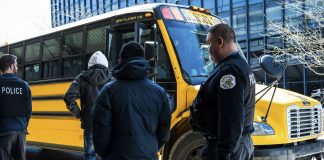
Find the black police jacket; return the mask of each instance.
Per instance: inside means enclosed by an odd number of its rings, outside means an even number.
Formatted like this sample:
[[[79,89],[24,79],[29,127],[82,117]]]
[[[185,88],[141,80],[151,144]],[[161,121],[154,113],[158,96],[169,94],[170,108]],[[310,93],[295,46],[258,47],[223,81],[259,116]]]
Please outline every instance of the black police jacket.
[[[26,131],[27,129],[28,123],[31,116],[32,110],[32,97],[30,89],[28,84],[24,81],[18,78],[13,74],[2,74],[0,77],[0,132],[15,131]]]
[[[98,155],[105,159],[112,160],[152,160],[157,159],[156,154],[159,149],[168,141],[169,136],[171,113],[166,91],[161,87],[150,80],[146,78],[148,67],[148,63],[144,58],[137,57],[127,59],[116,66],[112,71],[113,76],[116,80],[105,85],[99,95],[94,107],[93,116],[93,138],[95,149]]]
[[[255,79],[247,63],[239,53],[233,53],[217,64],[211,75],[202,86],[197,96],[202,102],[199,115],[197,115],[202,128],[206,129],[216,143],[215,147],[216,151],[217,159],[224,159],[230,155],[235,153],[241,141],[243,135],[250,135],[253,131],[253,125],[255,102]]]
[[[93,106],[96,99],[99,93],[101,88],[108,82],[112,80],[111,74],[107,67],[98,64],[91,67],[86,71],[80,73],[77,77],[72,83],[63,98],[69,111],[78,118],[81,118],[81,128],[86,129],[92,129],[92,116]],[[81,111],[76,101],[80,97]]]

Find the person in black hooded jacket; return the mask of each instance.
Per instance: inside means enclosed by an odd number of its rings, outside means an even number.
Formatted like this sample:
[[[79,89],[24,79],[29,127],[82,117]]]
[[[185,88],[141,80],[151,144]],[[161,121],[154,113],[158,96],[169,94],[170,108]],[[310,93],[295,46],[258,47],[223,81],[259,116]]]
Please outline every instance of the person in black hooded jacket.
[[[84,129],[84,154],[86,160],[94,160],[96,156],[94,149],[92,137],[92,115],[93,105],[98,95],[101,88],[108,82],[112,80],[111,74],[108,68],[108,62],[105,56],[102,52],[98,51],[93,54],[89,60],[88,65],[88,70],[81,73],[77,77],[72,83],[63,98],[67,106],[67,109],[76,117],[81,119],[81,128]],[[81,111],[76,101],[80,96],[81,107]]]
[[[95,149],[97,154],[104,159],[109,160],[157,160],[156,152],[169,140],[169,134],[171,114],[166,91],[164,89],[147,78],[147,74],[149,66],[148,62],[143,58],[144,52],[140,44],[133,42],[128,42],[121,49],[119,63],[112,71],[112,75],[116,80],[105,85],[98,97],[95,103],[93,114],[93,137]]]

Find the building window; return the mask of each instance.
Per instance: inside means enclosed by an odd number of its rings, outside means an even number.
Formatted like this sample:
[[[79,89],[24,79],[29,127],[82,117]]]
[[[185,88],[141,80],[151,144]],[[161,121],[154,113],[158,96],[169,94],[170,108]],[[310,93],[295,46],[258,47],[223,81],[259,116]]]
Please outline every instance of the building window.
[[[73,11],[73,16],[75,20],[73,21],[75,21],[79,20],[80,16],[79,18],[79,13],[81,8],[80,7],[80,0],[75,0],[74,7],[73,5],[74,9],[73,7],[74,13]]]
[[[80,18],[78,19],[84,19],[85,17],[86,10],[85,5],[85,4],[84,0],[80,0],[80,5],[78,6],[77,15],[79,16],[76,16]]]
[[[119,3],[118,0],[112,0],[112,10],[118,10],[119,9],[118,4]]]
[[[86,0],[85,3],[85,7],[84,18],[86,18],[90,16],[92,16],[93,12],[92,3],[91,5],[91,0]],[[93,4],[93,1],[92,2]]]
[[[255,38],[263,36],[260,34],[264,33],[264,27],[263,12],[262,5],[263,1],[259,0],[254,0],[256,1],[249,1],[249,26],[250,38]]]
[[[178,0],[177,3],[181,5],[189,5],[188,0]]]
[[[108,12],[112,10],[112,7],[111,0],[105,0],[105,12]]]
[[[263,50],[264,46],[263,39],[258,39],[260,40],[256,40],[250,41],[250,52],[254,52],[258,51]]]
[[[322,0],[317,0],[316,3],[313,2],[315,1],[305,1],[305,10],[308,12],[315,12],[319,13],[318,10],[319,12],[322,8],[323,10],[324,3],[323,5],[324,1]],[[319,23],[315,20],[312,18],[306,18],[307,24],[308,27],[313,29],[314,28],[318,27],[319,25]],[[315,4],[316,5],[316,6],[314,9]]]
[[[190,5],[193,6],[201,7],[201,0],[190,0]]]
[[[216,14],[215,11],[215,0],[204,0],[203,3],[203,7],[206,9],[210,10],[211,13]]]
[[[304,15],[299,11],[295,11],[295,8],[289,7],[287,6],[285,9],[285,21],[286,25],[288,23],[289,25],[288,26],[300,28],[303,26],[304,20],[302,17]],[[303,7],[300,3],[294,2],[289,2],[289,6],[292,5],[293,5],[298,8],[303,8]]]
[[[232,26],[236,33],[237,40],[241,40],[246,39],[246,19],[246,9],[245,0],[233,0],[233,22]]]
[[[137,5],[144,4],[145,0],[137,0]]]
[[[70,18],[70,22],[74,22],[75,20],[75,16],[74,11],[75,13],[74,8],[74,4],[75,6],[74,0],[69,0],[69,10],[70,12],[68,14]]]
[[[92,0],[92,5],[91,3],[92,7],[92,13],[91,11],[92,15],[93,16],[98,14],[97,1],[98,0]]]
[[[267,40],[267,46],[266,44],[267,49],[271,49],[275,47],[283,48],[284,44],[283,39],[279,37],[268,37]]]
[[[104,13],[104,0],[99,0],[98,3],[98,14],[100,14]]]
[[[245,41],[241,41],[237,43],[239,43],[239,45],[244,53],[247,53],[247,46]]]
[[[276,22],[278,24],[282,24],[282,19],[283,21],[282,17],[283,17],[281,5],[280,3],[282,3],[281,0],[266,0],[266,14],[267,20],[269,20],[273,22]],[[270,31],[269,29],[268,31]]]
[[[66,21],[65,14],[65,10],[64,1],[63,0],[61,1],[60,10],[60,14],[62,18],[61,19],[61,24],[60,22],[61,25],[65,24],[65,19]]]
[[[307,87],[307,94],[305,95],[312,96],[310,92],[318,92],[319,94],[319,89],[322,89],[323,92],[324,88],[324,76],[320,76],[313,72],[311,69],[307,68],[306,67],[307,79],[308,80]],[[322,67],[320,68],[313,68],[315,71],[320,73],[324,73],[324,68]],[[315,99],[321,100],[319,99],[324,97],[318,94],[314,94],[316,95],[313,95]]]
[[[126,0],[120,0],[120,8],[126,8]]]
[[[303,65],[291,65],[287,67],[286,72],[287,89],[303,94],[304,94],[303,75],[304,77],[303,70]]]
[[[228,0],[217,0],[218,11],[219,13],[222,12],[229,11],[230,9],[230,1]]]
[[[64,13],[65,17],[64,15],[65,19],[65,24],[70,23],[70,20],[71,18],[69,14],[69,0],[64,0]]]
[[[230,1],[226,0],[217,0],[217,2],[218,14],[216,14],[225,20],[227,24],[231,24],[230,19]]]
[[[131,6],[136,5],[135,2],[135,0],[128,0],[128,6]]]
[[[154,3],[154,0],[144,0],[144,4],[153,3]]]

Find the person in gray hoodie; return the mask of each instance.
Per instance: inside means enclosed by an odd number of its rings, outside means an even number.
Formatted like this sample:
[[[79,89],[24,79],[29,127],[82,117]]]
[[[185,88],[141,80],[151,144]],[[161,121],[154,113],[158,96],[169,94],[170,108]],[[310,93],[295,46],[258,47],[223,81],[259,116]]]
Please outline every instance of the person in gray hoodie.
[[[81,119],[81,128],[84,129],[84,155],[86,160],[92,160],[96,159],[96,155],[93,144],[92,127],[92,112],[94,103],[102,87],[108,82],[112,80],[111,72],[108,69],[108,62],[105,56],[102,52],[98,51],[93,54],[89,60],[88,65],[88,70],[80,73],[72,83],[63,98],[66,104],[68,110],[77,118]],[[76,101],[80,96],[81,110]]]

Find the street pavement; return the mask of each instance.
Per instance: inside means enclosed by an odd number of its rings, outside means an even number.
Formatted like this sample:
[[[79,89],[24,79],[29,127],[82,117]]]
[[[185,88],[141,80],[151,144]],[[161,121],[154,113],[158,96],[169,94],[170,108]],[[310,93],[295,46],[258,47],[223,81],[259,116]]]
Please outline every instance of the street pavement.
[[[27,146],[26,149],[26,154],[27,160],[83,160],[83,156],[82,152],[72,151],[56,150],[46,149],[36,148],[38,147]]]
[[[82,152],[72,151],[56,150],[46,149],[36,148],[38,147],[27,146],[26,151],[27,156],[27,160],[83,160],[83,154]],[[324,135],[319,138],[320,139],[324,140]]]

